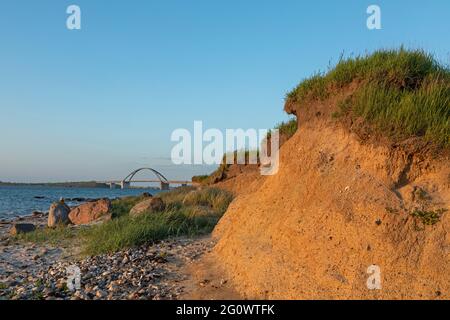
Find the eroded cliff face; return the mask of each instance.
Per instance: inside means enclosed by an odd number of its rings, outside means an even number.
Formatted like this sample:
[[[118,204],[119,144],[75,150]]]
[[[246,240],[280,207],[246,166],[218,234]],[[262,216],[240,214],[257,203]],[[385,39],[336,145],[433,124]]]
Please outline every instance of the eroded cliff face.
[[[267,176],[261,175],[261,164],[235,164],[228,165],[225,170],[222,166],[208,177],[210,181],[209,185],[231,192],[235,196],[256,191],[261,186]],[[279,138],[279,146],[281,146],[290,139],[290,135],[286,134],[280,133]],[[270,137],[269,140],[264,139],[260,147],[268,149],[268,156],[270,156],[271,148]]]
[[[450,209],[450,170],[448,156],[442,155],[435,157],[419,142],[412,140],[401,145],[367,143],[329,115],[332,110],[324,103],[309,109],[299,117],[299,130],[280,150],[280,169],[278,174],[262,179],[248,192],[241,193],[231,205],[213,234],[219,240],[213,254],[217,262],[222,265],[241,295],[248,298],[293,299],[391,298],[395,299],[416,298],[421,299],[450,298],[450,217],[446,210]],[[372,264],[380,267],[382,290],[369,290],[367,286],[368,275],[367,270]]]

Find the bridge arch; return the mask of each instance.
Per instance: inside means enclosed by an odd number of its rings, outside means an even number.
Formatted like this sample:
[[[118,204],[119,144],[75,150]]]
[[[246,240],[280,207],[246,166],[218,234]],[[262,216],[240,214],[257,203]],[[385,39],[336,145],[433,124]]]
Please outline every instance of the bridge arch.
[[[158,179],[161,183],[162,184],[169,184],[169,182],[167,178],[161,173],[156,170],[151,168],[146,167],[144,168],[140,168],[131,172],[128,176],[124,178],[122,182],[128,184],[132,182],[132,180],[136,174],[142,171],[149,171],[153,173]]]

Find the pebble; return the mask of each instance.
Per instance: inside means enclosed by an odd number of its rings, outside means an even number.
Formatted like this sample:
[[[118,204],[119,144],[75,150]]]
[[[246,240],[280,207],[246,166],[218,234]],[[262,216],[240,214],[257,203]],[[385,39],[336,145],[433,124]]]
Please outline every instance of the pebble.
[[[29,253],[28,259],[33,268],[22,270],[18,267],[5,279],[6,273],[0,272],[0,282],[9,284],[0,288],[0,299],[4,298],[18,300],[22,299],[67,300],[122,300],[126,299],[135,300],[165,300],[176,299],[184,292],[181,282],[184,278],[183,274],[173,273],[179,266],[180,262],[186,263],[187,260],[195,260],[212,247],[212,242],[208,240],[167,240],[151,245],[147,245],[110,254],[99,255],[73,261],[59,257],[55,263],[45,255],[53,255],[54,248],[33,247],[34,251]],[[73,292],[67,289],[67,268],[74,265],[80,269],[81,279],[81,288]]]
[[[96,295],[96,297],[101,299],[102,298],[103,298],[107,295],[104,291],[100,290],[97,290]]]

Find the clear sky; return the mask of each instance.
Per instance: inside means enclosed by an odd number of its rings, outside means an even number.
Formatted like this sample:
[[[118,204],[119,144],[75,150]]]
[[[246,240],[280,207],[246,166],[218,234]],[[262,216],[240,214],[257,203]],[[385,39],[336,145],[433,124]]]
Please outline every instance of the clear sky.
[[[417,1],[411,0],[379,1],[349,0],[343,1],[317,0],[313,1],[215,0],[38,0],[1,0],[0,12],[0,181],[58,181],[121,178],[137,167],[150,166],[160,170],[171,178],[189,178],[193,173],[207,172],[212,168],[198,167],[177,167],[170,164],[171,134],[175,128],[193,129],[193,120],[202,120],[206,128],[270,128],[287,117],[283,112],[284,95],[303,78],[336,62],[340,54],[362,53],[379,48],[389,48],[401,45],[423,48],[433,53],[444,63],[449,63],[450,43],[450,0]],[[82,12],[82,29],[69,31],[66,27],[66,8],[72,4],[80,5]],[[366,8],[377,3],[382,9],[382,30],[367,30],[366,25]]]

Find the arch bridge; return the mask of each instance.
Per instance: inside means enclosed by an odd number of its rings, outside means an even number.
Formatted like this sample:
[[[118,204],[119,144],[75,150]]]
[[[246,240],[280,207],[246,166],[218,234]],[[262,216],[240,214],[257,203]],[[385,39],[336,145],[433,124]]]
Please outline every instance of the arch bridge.
[[[189,185],[193,185],[192,181],[174,181],[176,180],[169,181],[163,174],[152,168],[144,167],[145,168],[140,168],[133,171],[129,174],[123,179],[119,181],[109,181],[104,183],[109,185],[112,190],[119,187],[122,189],[126,189],[131,187],[131,182],[140,183],[159,183],[161,190],[170,190],[170,184],[175,184],[184,186]],[[155,177],[155,179],[144,179],[146,180],[138,179],[134,179],[135,176],[142,171],[150,171]]]

